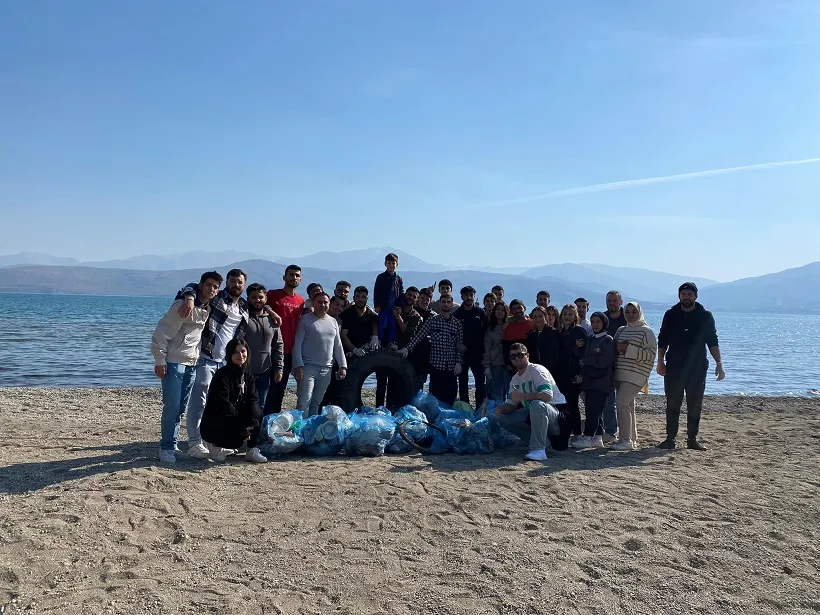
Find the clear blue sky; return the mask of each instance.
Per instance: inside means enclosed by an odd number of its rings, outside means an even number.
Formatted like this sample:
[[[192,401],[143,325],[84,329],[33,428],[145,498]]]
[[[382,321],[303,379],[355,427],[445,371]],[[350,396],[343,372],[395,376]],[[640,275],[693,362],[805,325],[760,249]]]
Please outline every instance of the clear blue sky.
[[[4,231],[1,252],[36,251],[82,259],[102,259],[199,249],[242,249],[270,255],[296,256],[319,251],[391,245],[435,263],[510,266],[579,261],[639,266],[724,280],[774,271],[820,259],[820,163],[811,163],[580,191],[573,188],[820,156],[820,7],[815,0],[720,0],[612,2],[338,0],[302,2],[242,1],[49,1],[0,3],[0,208]]]

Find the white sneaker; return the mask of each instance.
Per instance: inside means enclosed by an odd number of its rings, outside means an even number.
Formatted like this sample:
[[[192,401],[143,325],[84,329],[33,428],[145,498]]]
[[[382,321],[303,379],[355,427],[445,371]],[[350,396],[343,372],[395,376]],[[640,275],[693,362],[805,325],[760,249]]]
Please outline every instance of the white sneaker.
[[[159,460],[161,463],[172,464],[176,464],[176,458],[175,454],[173,450],[160,450],[159,456]]]
[[[604,440],[602,436],[595,436],[590,439],[590,447],[595,448],[600,448],[604,446]]]
[[[546,453],[545,449],[536,449],[528,452],[524,457],[525,459],[533,461],[545,461],[549,459]]]
[[[631,441],[633,451],[634,450],[638,450],[639,448],[637,441],[633,440],[634,441]]]
[[[617,440],[616,436],[608,433],[604,433],[602,437],[602,440],[604,444],[610,444],[616,441]]]
[[[268,460],[261,452],[258,447],[254,447],[248,449],[245,454],[245,460],[256,463],[264,463],[268,461]]]
[[[620,440],[610,445],[610,450],[621,451],[631,451],[634,447],[633,443],[629,440]]]
[[[199,459],[205,459],[209,457],[210,453],[208,449],[200,442],[192,445],[188,447],[187,454],[190,456]]]
[[[586,436],[581,435],[574,439],[570,442],[570,446],[575,449],[586,449],[591,447],[591,438]]]

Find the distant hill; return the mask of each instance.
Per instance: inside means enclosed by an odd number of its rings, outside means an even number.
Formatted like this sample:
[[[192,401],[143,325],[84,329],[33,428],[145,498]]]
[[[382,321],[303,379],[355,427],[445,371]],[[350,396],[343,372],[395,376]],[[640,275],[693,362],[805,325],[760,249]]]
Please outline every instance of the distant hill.
[[[249,252],[243,252],[230,250],[218,252],[194,251],[184,253],[165,255],[146,254],[123,259],[103,261],[93,261],[80,263],[84,266],[113,269],[135,269],[159,271],[198,268],[206,269],[224,265],[224,263],[255,259],[268,259],[268,257]]]
[[[27,252],[15,253],[17,254],[0,255],[0,267],[19,265],[47,265],[66,266],[80,264],[76,259],[64,257],[57,257],[41,253]]]
[[[290,259],[289,262],[294,262],[303,267],[342,271],[356,271],[360,272],[379,271],[384,269],[384,257],[389,253],[394,253],[399,257],[400,271],[438,272],[453,269],[443,265],[431,264],[406,252],[388,247],[379,247],[337,252],[325,251],[310,255]]]

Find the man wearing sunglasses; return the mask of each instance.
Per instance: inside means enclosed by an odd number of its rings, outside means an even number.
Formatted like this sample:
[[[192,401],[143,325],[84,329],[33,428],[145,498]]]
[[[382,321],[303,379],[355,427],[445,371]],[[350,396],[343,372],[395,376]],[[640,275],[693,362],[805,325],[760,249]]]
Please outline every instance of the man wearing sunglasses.
[[[516,371],[511,380],[508,397],[504,405],[497,408],[496,412],[500,425],[529,443],[529,452],[525,455],[525,459],[535,461],[547,461],[546,447],[550,435],[556,436],[561,434],[562,430],[560,425],[561,413],[552,405],[566,403],[549,371],[541,365],[530,363],[526,346],[520,343],[513,343],[509,351],[509,357]]]

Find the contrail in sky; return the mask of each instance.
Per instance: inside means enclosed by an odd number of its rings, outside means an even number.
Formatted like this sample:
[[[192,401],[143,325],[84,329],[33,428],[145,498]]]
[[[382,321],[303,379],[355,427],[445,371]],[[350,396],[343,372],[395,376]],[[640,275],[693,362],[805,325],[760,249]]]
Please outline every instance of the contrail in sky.
[[[523,203],[560,197],[570,196],[616,190],[665,183],[676,182],[735,173],[801,165],[820,163],[820,157],[816,157],[797,160],[779,161],[708,170],[671,175],[613,182],[560,190],[540,194],[495,201],[474,203],[466,205],[463,208],[478,208]]]

